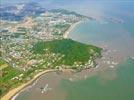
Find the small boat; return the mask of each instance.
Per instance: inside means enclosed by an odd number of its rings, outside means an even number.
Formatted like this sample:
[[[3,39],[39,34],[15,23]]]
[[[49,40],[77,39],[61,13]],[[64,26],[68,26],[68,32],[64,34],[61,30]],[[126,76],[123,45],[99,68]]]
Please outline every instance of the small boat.
[[[71,81],[73,81],[73,79],[71,78],[68,79]]]
[[[113,65],[117,65],[119,63],[115,62],[112,62]]]
[[[41,87],[40,90],[41,88],[41,93],[44,93],[48,91],[49,90],[51,90],[51,88],[48,88],[48,84],[46,84],[45,87]]]
[[[108,64],[112,63],[108,60],[107,63]]]
[[[84,77],[86,80],[87,76],[87,75],[85,75]]]
[[[112,65],[108,67],[113,68],[116,67]]]

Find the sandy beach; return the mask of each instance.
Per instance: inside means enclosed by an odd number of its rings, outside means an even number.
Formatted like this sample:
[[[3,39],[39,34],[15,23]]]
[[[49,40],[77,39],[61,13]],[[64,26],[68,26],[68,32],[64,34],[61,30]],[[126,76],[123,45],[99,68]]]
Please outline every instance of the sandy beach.
[[[34,78],[29,81],[30,82],[25,83],[20,86],[18,86],[18,87],[11,90],[4,96],[0,99],[3,100],[11,100],[15,95],[16,97],[16,94],[22,90],[24,88],[29,85],[38,78],[42,75],[49,72],[58,71],[55,69],[49,69],[51,70],[46,70],[42,72],[41,72],[34,76]]]
[[[69,29],[63,34],[63,38],[66,38],[64,39],[68,38],[68,34],[78,25],[83,21],[79,21],[71,25]]]

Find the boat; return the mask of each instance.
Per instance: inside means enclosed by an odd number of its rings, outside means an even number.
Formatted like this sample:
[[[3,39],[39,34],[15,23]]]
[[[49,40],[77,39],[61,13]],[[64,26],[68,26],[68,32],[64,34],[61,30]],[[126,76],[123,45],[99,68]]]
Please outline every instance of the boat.
[[[108,67],[113,68],[116,67],[112,65]]]
[[[51,88],[48,88],[48,84],[47,83],[43,89],[43,87],[39,88],[41,89],[41,93],[44,93],[48,91],[49,90],[51,90]]]

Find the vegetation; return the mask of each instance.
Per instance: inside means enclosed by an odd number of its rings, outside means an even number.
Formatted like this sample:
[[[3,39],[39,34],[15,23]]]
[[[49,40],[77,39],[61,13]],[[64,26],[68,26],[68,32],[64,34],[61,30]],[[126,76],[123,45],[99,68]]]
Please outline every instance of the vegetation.
[[[55,40],[46,42],[42,42],[42,41],[37,43],[33,46],[32,50],[34,54],[45,54],[45,51],[43,50],[48,49],[48,51],[49,51],[56,54],[58,53],[64,55],[64,56],[58,63],[57,61],[57,65],[72,65],[76,62],[82,62],[80,63],[85,64],[91,57],[100,56],[101,52],[101,49],[97,47],[90,45],[83,44],[72,40],[70,39],[64,39],[60,40]]]
[[[20,73],[21,75],[21,71],[20,71],[9,66],[6,62],[1,59],[0,60],[0,96],[8,91],[9,89],[14,87],[19,84],[19,82],[17,79],[16,81],[14,80],[11,79],[19,75]],[[4,67],[5,66],[7,67]]]
[[[27,71],[22,71],[21,69],[21,71],[16,68],[14,68],[8,64],[8,63],[1,59],[0,60],[0,97],[1,97],[9,91],[9,90],[14,88],[18,86],[23,83],[27,82],[28,81],[36,74],[38,74],[34,71],[38,69],[39,68],[29,70]],[[4,66],[6,65],[6,67],[2,67]]]

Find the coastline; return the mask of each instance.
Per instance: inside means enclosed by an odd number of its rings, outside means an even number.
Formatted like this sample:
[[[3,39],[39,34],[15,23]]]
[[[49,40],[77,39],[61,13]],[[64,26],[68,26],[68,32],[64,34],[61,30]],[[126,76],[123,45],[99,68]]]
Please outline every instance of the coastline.
[[[29,81],[25,83],[24,83],[21,85],[11,90],[5,95],[0,99],[3,100],[12,100],[13,97],[16,96],[17,92],[18,93],[23,89],[29,85],[33,82],[38,78],[44,74],[48,73],[49,72],[53,72],[58,70],[56,69],[49,69],[51,70],[46,70],[41,72],[36,75]]]
[[[24,83],[21,85],[13,89],[12,89],[6,94],[0,99],[2,100],[12,100],[13,99],[14,100],[15,96],[23,89],[29,85],[33,82],[38,78],[44,74],[48,73],[49,72],[53,72],[58,70],[55,69],[49,69],[51,70],[46,70],[42,72],[41,72],[36,75],[29,81],[25,83]],[[68,38],[68,34],[78,25],[82,22],[81,20],[71,25],[67,31],[63,34],[63,38],[66,38],[64,39]]]
[[[63,38],[66,38],[64,39],[68,38],[69,33],[78,25],[83,21],[81,20],[71,25],[67,31],[63,34]]]

